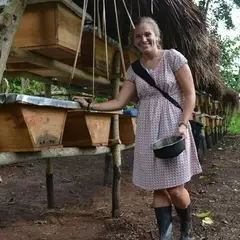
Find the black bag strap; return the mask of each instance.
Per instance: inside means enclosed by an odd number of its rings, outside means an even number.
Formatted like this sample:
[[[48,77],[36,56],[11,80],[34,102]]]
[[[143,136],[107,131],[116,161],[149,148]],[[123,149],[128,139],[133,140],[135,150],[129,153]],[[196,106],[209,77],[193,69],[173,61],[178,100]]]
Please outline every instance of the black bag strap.
[[[182,111],[184,111],[183,110],[179,103],[174,99],[167,93],[161,89],[157,86],[156,85],[155,80],[151,77],[146,69],[141,65],[140,60],[138,60],[131,64],[131,65],[134,72],[144,80],[151,86],[154,87],[161,92],[162,95],[167,99],[174,105]]]

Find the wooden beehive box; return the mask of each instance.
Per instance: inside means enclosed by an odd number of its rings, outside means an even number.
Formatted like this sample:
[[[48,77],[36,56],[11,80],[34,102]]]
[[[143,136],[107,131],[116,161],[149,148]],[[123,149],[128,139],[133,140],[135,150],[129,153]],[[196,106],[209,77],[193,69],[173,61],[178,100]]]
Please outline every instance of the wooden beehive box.
[[[80,66],[87,71],[92,73],[93,69],[93,33],[91,32],[84,32],[83,35],[81,49]],[[97,35],[95,38],[95,73],[98,75],[106,77],[107,75],[107,64],[106,60],[105,43],[104,39],[99,38]],[[108,70],[110,75],[112,75],[114,56],[117,48],[112,45],[108,44],[107,48],[108,52]]]
[[[19,104],[15,103],[1,106],[0,111],[0,122],[1,126],[0,131],[0,152],[16,152],[37,151],[48,148],[53,148],[62,147],[62,138],[66,117],[67,110],[62,108],[58,108],[29,105],[27,104]]]
[[[72,11],[64,4],[60,1],[53,2],[44,2],[32,4],[28,4],[23,16],[20,22],[17,33],[16,33],[13,44],[14,46],[33,51],[57,60],[66,59],[70,59],[74,58],[78,43],[81,25],[81,17],[77,15]]]
[[[68,110],[67,117],[63,137],[63,145],[67,147],[83,147],[100,146],[104,146],[108,145],[109,136],[110,132],[111,117],[112,115],[108,113],[99,113],[89,112],[78,110]]]
[[[119,120],[120,126],[119,124],[120,135],[120,139],[123,145],[124,144],[131,144],[135,142],[136,128],[136,117],[134,117],[127,115],[121,115],[119,119],[120,121]]]
[[[130,49],[124,49],[123,53],[125,65],[126,71],[132,63],[139,59],[138,55],[136,54],[138,53],[136,53]]]

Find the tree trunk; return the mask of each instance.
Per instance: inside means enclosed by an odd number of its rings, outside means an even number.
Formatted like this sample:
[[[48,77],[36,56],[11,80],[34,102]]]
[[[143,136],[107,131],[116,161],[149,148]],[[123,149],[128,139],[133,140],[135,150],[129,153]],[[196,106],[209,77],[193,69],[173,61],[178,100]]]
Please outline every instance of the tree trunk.
[[[27,1],[28,0],[9,0],[5,6],[2,13],[1,12],[1,16],[5,16],[7,17],[2,17],[2,19],[8,19],[7,23],[3,20],[1,24],[0,25],[0,84],[1,84],[4,71],[5,71],[8,58],[12,45],[14,37],[16,32],[21,18],[26,7]]]

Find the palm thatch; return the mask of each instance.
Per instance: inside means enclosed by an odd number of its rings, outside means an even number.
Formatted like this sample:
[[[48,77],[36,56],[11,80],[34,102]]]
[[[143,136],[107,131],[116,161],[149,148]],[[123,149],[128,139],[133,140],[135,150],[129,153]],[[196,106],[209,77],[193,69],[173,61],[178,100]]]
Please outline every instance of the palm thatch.
[[[153,13],[151,10],[152,5],[152,0],[125,0],[128,9],[133,20],[141,16],[150,16],[156,20],[161,30],[163,47],[166,49],[174,48],[184,54],[188,60],[194,77],[196,88],[207,92],[214,96],[215,99],[221,99],[225,91],[225,87],[220,75],[219,67],[220,59],[220,50],[218,42],[209,33],[207,29],[207,25],[203,16],[196,5],[192,0],[153,0]],[[123,45],[129,45],[129,36],[131,33],[131,25],[127,14],[123,4],[123,0],[117,0],[119,22]],[[107,8],[107,32],[110,37],[118,41],[113,0],[105,0]],[[89,0],[88,12],[93,15],[93,0]],[[82,6],[84,0],[74,0],[78,5]],[[99,7],[101,13],[102,6]]]
[[[238,93],[232,89],[228,88],[226,88],[224,92],[224,94],[222,98],[224,105],[229,105],[232,109],[236,108],[235,109],[240,107],[240,93]]]

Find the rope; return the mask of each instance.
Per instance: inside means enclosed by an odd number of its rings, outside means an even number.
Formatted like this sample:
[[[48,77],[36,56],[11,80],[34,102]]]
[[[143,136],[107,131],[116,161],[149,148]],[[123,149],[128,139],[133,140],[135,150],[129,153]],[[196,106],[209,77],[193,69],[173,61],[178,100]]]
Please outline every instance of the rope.
[[[135,27],[130,14],[128,10],[126,5],[125,0],[122,0],[124,6],[128,16],[131,24],[133,28],[134,30],[135,28]]]
[[[95,97],[94,93],[95,95],[95,62],[96,46],[96,30],[95,32],[96,24],[96,0],[94,0],[94,18],[93,33],[93,70],[92,74],[93,78],[92,89],[92,103]]]
[[[83,31],[86,15],[88,0],[84,0],[83,8],[82,19],[80,32],[78,46],[77,45],[77,50],[74,61],[73,69],[69,83],[70,86],[72,80],[74,77],[76,66],[79,54],[80,54],[80,50],[82,39]]]
[[[108,55],[108,51],[107,38],[107,34],[106,19],[105,3],[105,0],[103,0],[103,26],[104,30],[105,46],[105,50],[106,60],[107,80],[109,80],[109,68]]]
[[[117,10],[116,0],[114,0],[114,6],[115,10],[116,22],[118,37],[119,42],[120,52],[122,64],[124,79],[126,79],[126,71],[125,64],[124,60],[122,47],[121,40],[120,32],[119,28],[119,24]]]
[[[141,15],[140,8],[140,4],[139,0],[137,1],[138,5],[138,14],[140,18]]]
[[[100,7],[99,0],[97,0],[97,16],[98,22],[97,20],[98,24],[98,35],[101,39],[102,37],[102,30],[100,16]]]

